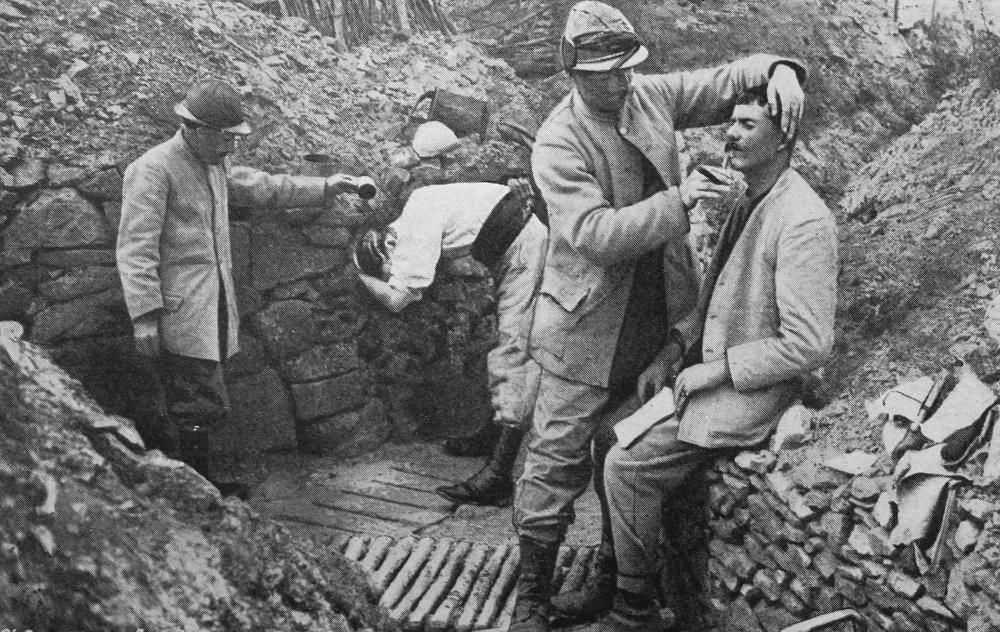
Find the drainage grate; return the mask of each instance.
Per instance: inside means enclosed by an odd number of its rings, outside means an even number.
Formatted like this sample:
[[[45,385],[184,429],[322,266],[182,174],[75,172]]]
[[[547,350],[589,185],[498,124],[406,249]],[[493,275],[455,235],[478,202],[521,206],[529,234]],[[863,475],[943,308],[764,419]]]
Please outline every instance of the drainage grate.
[[[369,583],[380,598],[380,606],[387,610],[391,620],[405,630],[412,632],[453,630],[463,632],[507,627],[513,609],[519,552],[515,542],[508,542],[495,546],[461,540],[407,537],[398,540],[385,536],[353,536],[344,542],[341,549],[345,556],[359,563],[369,576]],[[573,548],[565,546],[560,549],[555,575],[556,589],[562,591],[577,590],[585,581],[597,546]]]

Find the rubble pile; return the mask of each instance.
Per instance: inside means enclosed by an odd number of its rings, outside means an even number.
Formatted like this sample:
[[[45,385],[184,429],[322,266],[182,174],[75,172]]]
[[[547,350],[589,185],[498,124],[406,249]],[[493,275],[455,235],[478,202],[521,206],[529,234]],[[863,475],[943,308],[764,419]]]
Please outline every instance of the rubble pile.
[[[301,169],[303,155],[322,153],[360,162],[359,168],[380,171],[392,149],[402,144],[398,136],[416,99],[430,87],[442,86],[488,100],[505,108],[530,108],[538,102],[504,62],[487,57],[466,41],[449,42],[441,36],[418,35],[404,42],[386,43],[339,53],[332,38],[322,35],[299,17],[277,19],[237,3],[196,0],[131,0],[93,4],[62,0],[41,8],[24,27],[0,43],[8,69],[0,84],[8,98],[0,104],[0,128],[8,135],[32,142],[55,158],[83,161],[108,153],[115,162],[129,162],[147,146],[161,139],[176,125],[172,108],[195,78],[207,75],[231,79],[247,97],[256,132],[235,157],[237,162],[278,170]]]
[[[139,421],[154,417],[151,374],[134,355],[114,255],[124,166],[177,129],[172,107],[195,75],[230,77],[247,95],[254,132],[232,161],[278,172],[324,175],[337,172],[374,176],[385,192],[370,203],[343,195],[331,210],[310,209],[259,218],[253,209],[234,209],[231,238],[242,328],[239,353],[226,371],[236,424],[217,438],[246,453],[300,447],[324,454],[353,455],[393,437],[405,440],[420,430],[474,423],[488,413],[484,357],[495,333],[486,274],[465,262],[443,274],[427,300],[398,316],[390,316],[359,290],[348,250],[360,230],[391,220],[414,187],[446,181],[492,179],[527,170],[527,151],[503,132],[505,121],[532,128],[537,100],[501,61],[491,60],[466,43],[448,45],[432,35],[342,54],[302,20],[273,18],[236,4],[190,0],[155,0],[81,5],[67,0],[46,8],[0,48],[16,72],[34,67],[32,76],[6,75],[10,96],[0,107],[0,318],[22,321],[32,341],[46,346],[107,408]],[[413,161],[408,155],[410,134],[427,109],[412,110],[420,96],[435,86],[489,102],[492,109],[489,127],[467,136],[446,156]]]
[[[0,5],[0,30],[5,31],[12,30],[18,22],[27,19],[30,15],[38,10],[38,6],[34,0],[4,0]]]
[[[838,397],[818,421],[829,430],[818,437],[818,443],[857,449],[872,448],[880,443],[880,426],[845,423],[847,419],[864,419],[863,403],[902,381],[934,372],[956,359],[964,360],[988,385],[998,381],[996,321],[992,316],[1000,287],[997,283],[998,221],[994,204],[1000,188],[1000,176],[994,167],[1000,154],[996,140],[1000,135],[1000,93],[982,90],[977,83],[945,95],[934,113],[890,146],[852,181],[841,207],[841,271],[838,322],[841,331],[827,377]]]
[[[963,364],[957,369],[902,382],[866,404],[871,424],[882,424],[882,449],[842,453],[821,463],[806,460],[796,463],[790,450],[809,444],[812,414],[798,404],[785,414],[767,451],[745,451],[730,459],[720,459],[709,473],[710,540],[708,570],[714,594],[712,606],[728,618],[743,622],[738,630],[771,632],[808,617],[847,608],[860,610],[872,629],[904,632],[964,630],[982,632],[1000,626],[1000,603],[997,580],[1000,569],[1000,495],[996,494],[1000,473],[1000,436],[998,396]]]
[[[187,465],[146,450],[131,421],[105,412],[37,346],[19,339],[21,327],[13,322],[0,324],[0,502],[4,508],[0,515],[0,624],[14,629],[107,631],[112,630],[317,630],[345,632],[380,625],[375,600],[358,569],[333,549],[324,550],[292,537],[284,527],[262,519],[239,500],[221,499],[217,490]]]
[[[853,476],[829,469],[806,474],[796,469],[782,470],[775,452],[743,452],[734,459],[719,460],[709,473],[712,540],[710,546],[709,574],[713,593],[712,605],[729,623],[726,629],[744,632],[774,632],[814,615],[851,607],[860,611],[872,630],[908,632],[944,632],[960,630],[983,632],[1000,628],[1000,584],[1000,503],[984,499],[969,489],[949,497],[948,517],[933,544],[931,558],[915,544],[894,547],[892,537],[893,516],[885,508],[884,499],[892,486],[891,477],[863,474]]]

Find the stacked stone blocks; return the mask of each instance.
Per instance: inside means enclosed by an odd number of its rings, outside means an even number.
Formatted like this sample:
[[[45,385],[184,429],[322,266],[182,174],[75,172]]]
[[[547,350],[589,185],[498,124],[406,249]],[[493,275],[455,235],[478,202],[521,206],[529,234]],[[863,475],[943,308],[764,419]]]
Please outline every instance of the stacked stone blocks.
[[[893,547],[887,530],[873,514],[875,500],[890,483],[887,477],[849,476],[830,471],[798,481],[794,470],[779,471],[775,455],[768,452],[743,452],[734,459],[719,459],[709,471],[709,564],[710,606],[729,629],[750,632],[774,632],[810,617],[844,608],[855,608],[865,617],[871,630],[952,632],[963,630],[982,632],[1000,629],[1000,551],[995,533],[1000,525],[1000,505],[971,497],[960,499],[955,518],[948,523],[938,562],[922,569],[911,547]]]
[[[477,139],[463,139],[462,161],[435,159],[392,171],[406,182],[371,206],[350,195],[338,198],[331,209],[301,209],[263,214],[252,209],[231,208],[231,239],[238,306],[242,318],[239,353],[225,367],[235,421],[215,438],[242,453],[297,448],[329,455],[355,455],[383,443],[390,435],[404,440],[436,420],[489,414],[484,372],[485,356],[496,335],[490,281],[484,269],[468,261],[442,269],[426,300],[398,315],[389,314],[362,291],[348,253],[355,238],[365,227],[390,221],[406,195],[415,187],[444,179],[475,179],[503,169],[483,172],[484,156]],[[121,211],[122,173],[132,157],[103,155],[75,160],[38,159],[16,140],[0,138],[0,319],[22,321],[29,339],[45,346],[109,409],[135,419],[155,414],[149,368],[135,356],[114,251]],[[443,394],[453,390],[465,394],[454,407]],[[338,165],[356,176],[365,170],[359,164]],[[435,169],[431,181],[420,175],[430,162]],[[488,142],[483,151],[498,149]]]

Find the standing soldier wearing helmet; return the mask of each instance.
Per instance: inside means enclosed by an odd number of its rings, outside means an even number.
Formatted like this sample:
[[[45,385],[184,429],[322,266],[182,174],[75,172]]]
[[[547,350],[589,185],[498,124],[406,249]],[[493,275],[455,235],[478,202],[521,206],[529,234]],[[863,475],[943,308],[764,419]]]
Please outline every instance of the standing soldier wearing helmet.
[[[719,124],[728,119],[738,94],[749,87],[767,86],[772,109],[782,104],[784,129],[794,131],[802,110],[804,69],[794,61],[767,55],[757,55],[715,68],[658,75],[633,75],[633,68],[649,55],[622,12],[595,0],[583,0],[570,10],[561,44],[563,63],[575,86],[540,128],[532,154],[533,175],[549,210],[550,240],[528,348],[542,369],[527,460],[516,490],[514,520],[519,534],[521,571],[511,631],[542,632],[549,629],[551,584],[557,551],[573,518],[573,503],[586,488],[591,470],[591,444],[601,415],[636,390],[642,399],[671,382],[673,369],[692,341],[698,279],[687,243],[688,212],[698,200],[716,198],[728,189],[728,183],[716,184],[697,171],[683,180],[675,137],[677,129]],[[609,522],[605,519],[595,581],[571,603],[556,604],[576,615],[608,609],[615,592],[615,562]],[[599,471],[596,486],[606,508],[602,478]]]
[[[130,164],[124,173],[122,210],[116,258],[139,354],[155,359],[165,391],[168,420],[173,429],[156,429],[164,448],[172,451],[175,430],[177,454],[225,493],[245,493],[238,481],[225,479],[210,453],[209,432],[218,424],[228,422],[230,407],[221,364],[237,352],[238,318],[230,248],[228,204],[230,198],[245,206],[279,208],[325,205],[334,195],[357,190],[354,178],[339,174],[327,178],[275,175],[244,167],[228,167],[225,157],[234,150],[236,136],[250,134],[240,95],[226,83],[209,80],[194,85],[175,109],[183,124],[177,133]]]

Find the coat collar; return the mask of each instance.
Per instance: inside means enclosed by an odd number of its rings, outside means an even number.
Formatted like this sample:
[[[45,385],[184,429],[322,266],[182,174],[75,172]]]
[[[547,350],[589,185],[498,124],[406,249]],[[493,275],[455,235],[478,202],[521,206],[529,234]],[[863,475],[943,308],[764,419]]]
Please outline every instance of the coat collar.
[[[174,136],[168,142],[172,150],[181,156],[185,161],[197,164],[201,162],[195,154],[184,137],[181,129],[178,129]]]

